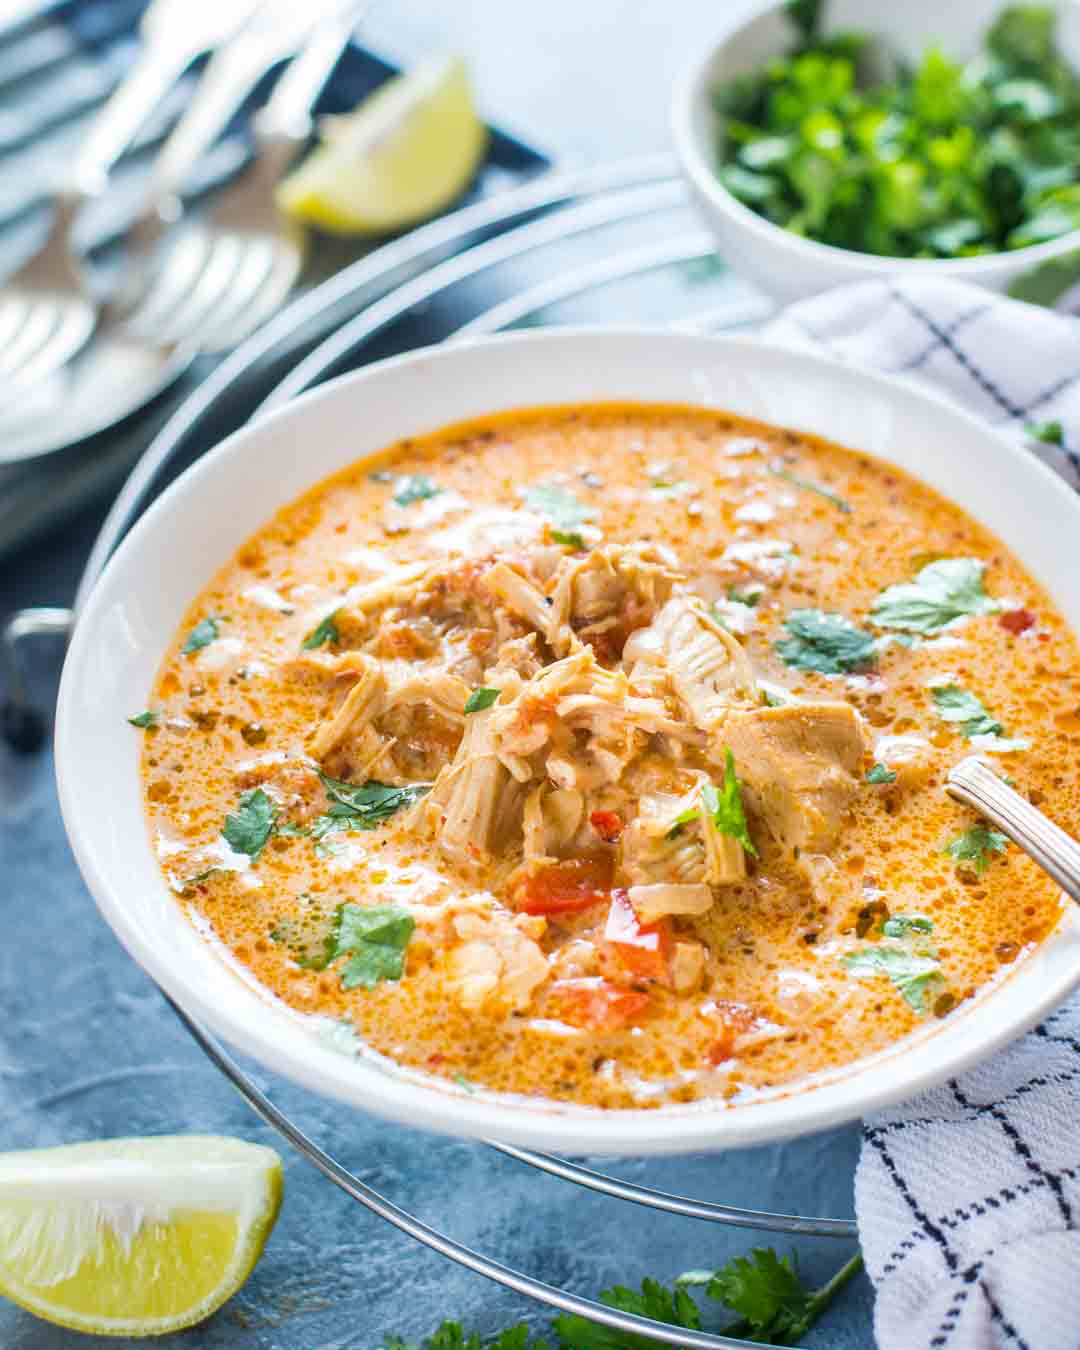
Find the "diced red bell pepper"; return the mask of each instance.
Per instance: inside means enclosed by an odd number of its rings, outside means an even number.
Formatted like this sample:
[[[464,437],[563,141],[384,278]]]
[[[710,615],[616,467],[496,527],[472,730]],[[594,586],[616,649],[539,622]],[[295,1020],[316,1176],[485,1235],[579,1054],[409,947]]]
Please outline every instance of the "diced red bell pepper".
[[[619,839],[624,827],[624,823],[621,817],[617,812],[609,810],[594,810],[589,817],[590,825],[597,835],[606,843],[614,843]]]
[[[650,1002],[648,994],[622,989],[600,978],[587,978],[579,980],[560,982],[553,986],[548,997],[548,1008],[562,1020],[572,1025],[599,1031],[611,1031],[619,1029],[642,1014]]]
[[[998,614],[998,623],[1011,634],[1018,635],[1033,627],[1036,621],[1035,615],[1023,608],[1019,608]]]
[[[707,1053],[710,1064],[715,1066],[732,1058],[738,1037],[751,1029],[757,1019],[753,1009],[747,1005],[732,1001],[721,1000],[716,1003],[713,1015],[718,1018],[720,1026],[719,1036],[709,1047]]]
[[[625,889],[613,890],[604,933],[605,938],[626,970],[637,978],[661,981],[666,979],[668,971],[668,959],[671,943],[670,925],[662,919],[653,924],[645,925],[640,922]]]
[[[609,899],[613,874],[613,859],[609,854],[597,853],[570,860],[550,863],[532,872],[525,881],[519,908],[529,915],[550,915],[578,912]]]

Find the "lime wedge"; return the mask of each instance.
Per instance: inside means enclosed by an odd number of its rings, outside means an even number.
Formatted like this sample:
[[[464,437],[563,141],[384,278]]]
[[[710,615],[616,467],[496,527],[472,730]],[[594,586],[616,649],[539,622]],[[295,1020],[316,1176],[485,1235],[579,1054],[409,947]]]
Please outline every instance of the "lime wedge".
[[[208,1317],[244,1283],[258,1259],[279,1212],[282,1190],[281,1161],[271,1149],[227,1138],[208,1136],[164,1136],[110,1140],[50,1149],[0,1154],[0,1293],[48,1321],[85,1332],[107,1335],[150,1336],[189,1327]]]
[[[459,59],[430,63],[388,81],[351,114],[326,119],[321,130],[322,143],[278,186],[278,208],[294,219],[340,234],[382,234],[396,231],[437,213],[466,188],[482,158],[487,132],[477,114],[465,69]]]

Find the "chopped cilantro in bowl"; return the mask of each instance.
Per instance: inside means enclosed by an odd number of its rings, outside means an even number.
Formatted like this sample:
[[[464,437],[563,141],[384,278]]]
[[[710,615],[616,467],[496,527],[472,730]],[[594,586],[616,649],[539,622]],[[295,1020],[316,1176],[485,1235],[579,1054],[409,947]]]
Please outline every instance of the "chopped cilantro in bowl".
[[[855,32],[821,36],[821,5],[801,5],[792,16],[798,36],[787,51],[755,71],[715,83],[711,93],[717,117],[715,174],[734,198],[761,217],[802,238],[857,253],[904,259],[954,259],[999,254],[1053,241],[1080,230],[1080,76],[1058,50],[1054,7],[1022,4],[1003,9],[982,35],[979,54],[961,63],[931,45],[913,68],[893,59],[871,35]]]
[[[830,31],[828,0],[799,7],[799,24],[790,4],[740,24],[676,94],[675,129],[680,156],[726,251],[739,250],[740,266],[774,292],[790,298],[883,270],[874,259],[971,264],[970,277],[1002,289],[1035,263],[1075,244],[1080,231],[1080,63],[1066,58],[1057,40],[1057,9],[1048,5],[972,6],[971,31],[961,48],[977,54],[963,62],[933,44],[933,34],[915,35],[901,7],[867,6],[866,32]],[[776,54],[747,69],[739,63],[747,51]],[[824,269],[817,279],[786,274],[805,270],[816,257]],[[769,238],[768,223],[787,235],[786,255]],[[833,254],[806,254],[807,243],[829,247]]]

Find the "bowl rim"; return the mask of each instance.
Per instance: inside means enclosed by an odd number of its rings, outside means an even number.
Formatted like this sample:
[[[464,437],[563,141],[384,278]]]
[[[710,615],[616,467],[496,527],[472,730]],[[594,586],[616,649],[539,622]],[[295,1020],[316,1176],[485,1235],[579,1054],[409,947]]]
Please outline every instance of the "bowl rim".
[[[734,1108],[720,1108],[714,1099],[667,1110],[604,1110],[467,1095],[392,1065],[389,1075],[368,1057],[349,1058],[319,1045],[308,1029],[284,1054],[273,1032],[283,1026],[277,1017],[250,1020],[238,1014],[239,1000],[228,1005],[203,997],[198,981],[160,956],[124,900],[125,883],[109,875],[99,842],[81,821],[79,765],[76,691],[91,668],[91,634],[131,558],[151,545],[159,521],[212,481],[219,466],[252,453],[269,427],[305,420],[317,406],[363,391],[390,371],[447,363],[478,348],[534,348],[595,343],[678,343],[716,358],[729,349],[761,353],[811,369],[816,377],[839,374],[882,390],[886,397],[921,400],[945,416],[961,420],[999,453],[1017,460],[1080,519],[1080,499],[1052,469],[941,394],[831,358],[750,337],[688,334],[654,326],[604,326],[510,332],[428,347],[378,361],[324,383],[238,429],[181,473],[141,516],[107,563],[78,614],[61,677],[55,732],[56,771],[61,811],[73,853],[100,913],[124,947],[169,997],[206,1027],[271,1070],[322,1095],[414,1127],[572,1153],[661,1154],[744,1147],[810,1133],[857,1119],[867,1112],[912,1097],[1007,1044],[1055,1008],[1080,981],[1080,912],[1066,910],[1059,925],[1004,983],[1020,978],[1034,961],[1067,942],[1070,965],[1029,989],[1025,1005],[969,1046],[954,1046],[947,1055],[913,1055],[951,1024],[942,1022],[913,1048],[907,1038],[838,1071],[817,1086],[804,1086]],[[868,1070],[900,1055],[904,1071],[880,1075],[875,1091],[850,1087]],[[248,979],[245,1011],[267,1010],[271,1005]],[[201,938],[210,961],[223,957]],[[378,446],[341,466],[378,454]],[[150,845],[146,835],[130,848]],[[175,903],[163,880],[162,892]]]
[[[697,129],[697,111],[708,91],[713,65],[725,47],[744,29],[768,12],[784,8],[788,0],[760,0],[752,9],[730,14],[703,55],[697,54],[685,62],[674,83],[669,110],[669,125],[680,166],[694,189],[714,207],[745,230],[778,247],[785,246],[808,267],[827,259],[831,265],[864,272],[868,269],[912,275],[948,276],[976,281],[980,273],[1000,272],[1013,263],[1023,271],[1080,248],[1080,227],[1057,238],[1017,249],[965,258],[917,259],[858,251],[801,237],[753,211],[725,188],[713,168],[713,160]]]

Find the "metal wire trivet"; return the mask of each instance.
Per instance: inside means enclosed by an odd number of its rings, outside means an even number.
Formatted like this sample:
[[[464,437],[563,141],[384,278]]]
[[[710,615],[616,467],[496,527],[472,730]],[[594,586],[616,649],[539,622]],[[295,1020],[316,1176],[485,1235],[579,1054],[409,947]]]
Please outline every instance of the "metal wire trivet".
[[[154,439],[114,504],[87,562],[73,609],[25,609],[8,621],[0,642],[0,670],[6,677],[5,730],[28,747],[39,727],[22,670],[18,645],[27,637],[66,633],[103,566],[135,519],[178,467],[200,428],[254,371],[276,371],[275,356],[321,315],[354,315],[282,376],[275,374],[256,416],[330,377],[396,348],[411,345],[409,325],[419,313],[439,327],[442,340],[459,339],[555,318],[581,321],[574,309],[596,293],[650,277],[676,276],[675,286],[663,286],[666,321],[681,328],[715,330],[746,326],[766,316],[770,304],[712,261],[712,240],[696,226],[668,157],[650,157],[577,172],[552,174],[500,197],[463,209],[378,250],[292,305],[221,366]],[[502,1285],[558,1310],[664,1344],[707,1350],[750,1345],[742,1339],[680,1328],[623,1312],[549,1284],[464,1245],[395,1204],[333,1158],[273,1103],[213,1038],[163,993],[196,1044],[266,1124],[347,1195],[424,1246]],[[762,1211],[704,1201],[628,1182],[564,1159],[488,1141],[490,1148],[555,1177],[633,1204],[702,1221],[804,1237],[856,1239],[855,1220]],[[617,229],[623,242],[596,260],[596,234]],[[537,256],[564,249],[559,268],[535,265]],[[583,259],[565,247],[588,237],[592,248]],[[458,292],[471,287],[464,319]]]

